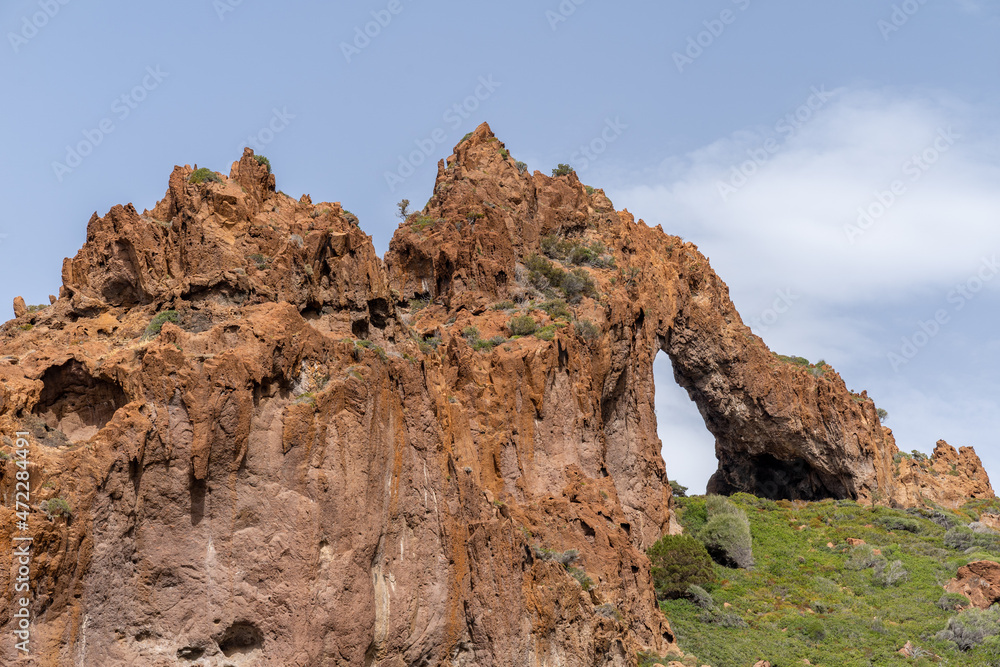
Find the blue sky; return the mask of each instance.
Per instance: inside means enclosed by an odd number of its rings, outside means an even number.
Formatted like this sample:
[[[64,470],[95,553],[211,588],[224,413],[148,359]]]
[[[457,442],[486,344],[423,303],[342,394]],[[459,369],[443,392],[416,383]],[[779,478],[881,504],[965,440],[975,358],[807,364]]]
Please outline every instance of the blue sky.
[[[20,295],[37,304],[58,291],[61,261],[83,245],[88,217],[125,202],[152,209],[174,164],[196,164],[226,172],[248,141],[271,159],[282,191],[345,204],[384,253],[396,224],[394,203],[405,197],[418,205],[430,195],[436,164],[463,135],[485,119],[518,159],[546,172],[561,161],[573,164],[584,182],[606,189],[615,204],[698,245],[727,283],[745,321],[776,351],[833,363],[852,389],[865,389],[887,411],[901,449],[930,451],[938,438],[975,447],[996,481],[1000,481],[999,283],[991,267],[1000,247],[1000,39],[1000,4],[992,0],[870,0],[654,2],[609,3],[592,0],[421,3],[413,0],[266,3],[261,0],[181,0],[171,3],[65,0],[12,0],[0,8],[4,159],[0,165],[0,305]],[[658,362],[657,404],[669,475],[699,492],[714,469],[713,441],[662,357]]]

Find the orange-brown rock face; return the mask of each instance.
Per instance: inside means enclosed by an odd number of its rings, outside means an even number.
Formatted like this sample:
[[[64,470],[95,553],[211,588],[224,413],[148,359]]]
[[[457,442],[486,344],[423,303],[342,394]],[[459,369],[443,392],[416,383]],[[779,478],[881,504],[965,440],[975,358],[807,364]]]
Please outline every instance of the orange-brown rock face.
[[[973,608],[988,609],[991,605],[1000,603],[1000,563],[989,561],[975,561],[959,568],[956,577],[946,584],[945,590],[952,593],[957,593],[967,596]]]
[[[248,150],[226,178],[191,184],[191,168],[175,168],[164,200],[142,215],[129,205],[91,219],[84,249],[64,264],[61,296],[50,308],[23,311],[0,330],[0,428],[7,437],[28,432],[32,505],[65,498],[73,515],[30,514],[33,664],[169,665],[183,659],[207,665],[634,665],[640,648],[664,653],[674,639],[656,604],[644,550],[675,526],[656,427],[652,363],[662,349],[716,436],[720,467],[711,488],[787,498],[843,497],[915,502],[914,478],[896,478],[895,445],[866,396],[852,396],[832,368],[818,376],[779,360],[743,325],[724,284],[693,245],[648,227],[575,178],[523,173],[484,124],[441,165],[431,201],[398,229],[383,264],[353,216],[334,203],[295,201],[275,191],[274,176]],[[0,650],[12,655],[12,607],[0,607]],[[981,467],[964,453],[957,467],[992,494]],[[0,490],[13,495],[17,461],[0,460]],[[14,564],[9,550],[0,555],[0,584],[9,592]],[[10,543],[14,508],[5,503],[0,537]]]
[[[948,507],[958,507],[971,499],[994,497],[994,493],[980,459],[971,447],[960,447],[958,451],[943,440],[939,440],[930,458],[898,458],[897,474],[899,483],[894,499],[898,504],[906,506],[921,505],[926,499]]]

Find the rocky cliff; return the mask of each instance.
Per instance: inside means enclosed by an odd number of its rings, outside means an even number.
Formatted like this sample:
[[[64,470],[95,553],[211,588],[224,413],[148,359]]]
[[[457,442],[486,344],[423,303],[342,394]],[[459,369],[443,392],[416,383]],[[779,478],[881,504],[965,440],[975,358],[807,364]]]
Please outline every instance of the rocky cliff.
[[[654,412],[652,359],[663,350],[715,436],[720,466],[710,485],[717,492],[747,491],[772,498],[844,497],[889,502],[947,501],[962,489],[931,482],[934,469],[900,468],[897,447],[866,395],[852,395],[834,370],[806,369],[775,356],[741,321],[724,285],[694,245],[648,227],[570,174],[556,177],[528,173],[483,124],[440,163],[432,199],[398,228],[383,262],[353,215],[338,205],[277,193],[269,165],[247,150],[227,176],[178,166],[163,201],[141,214],[130,204],[91,218],[84,248],[64,264],[60,296],[45,308],[18,305],[17,318],[0,328],[0,432],[5,433],[0,481],[5,498],[0,537],[33,536],[31,664],[376,665],[635,665],[637,650],[665,653],[675,639],[657,608],[644,550],[674,526]],[[15,531],[16,432],[27,433],[32,512],[27,533]],[[974,479],[976,493],[993,494],[977,457],[963,453],[960,477]],[[1,651],[13,656],[13,607],[0,608]],[[0,557],[0,586],[10,592],[17,565],[8,549]]]

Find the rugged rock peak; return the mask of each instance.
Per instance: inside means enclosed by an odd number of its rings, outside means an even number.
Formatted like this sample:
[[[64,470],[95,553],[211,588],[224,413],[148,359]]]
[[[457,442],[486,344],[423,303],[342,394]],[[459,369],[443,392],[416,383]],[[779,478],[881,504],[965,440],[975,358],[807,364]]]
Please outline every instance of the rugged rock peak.
[[[961,447],[957,450],[943,440],[938,440],[930,458],[916,452],[913,456],[900,453],[894,457],[899,484],[899,490],[893,498],[898,504],[905,506],[918,506],[929,500],[948,507],[959,507],[969,500],[994,497],[994,492],[979,457],[971,447]]]
[[[434,192],[423,211],[410,216],[393,238],[386,259],[392,284],[403,295],[423,295],[449,299],[470,292],[491,297],[509,294],[514,285],[516,264],[531,252],[537,252],[542,236],[562,232],[581,232],[598,209],[610,216],[614,215],[612,203],[598,190],[591,197],[574,172],[565,177],[552,178],[537,172],[529,173],[524,163],[518,163],[484,123],[457,145],[454,154],[439,163]]]
[[[268,163],[248,150],[226,176],[202,169],[175,167],[164,199],[141,215],[130,203],[90,219],[85,247],[64,263],[61,297],[48,307],[19,305],[16,319],[0,327],[0,431],[29,433],[34,501],[68,500],[71,518],[32,513],[34,617],[43,664],[230,664],[233,655],[256,664],[634,665],[642,648],[663,654],[674,645],[671,629],[656,607],[645,549],[666,532],[676,531],[654,409],[653,359],[662,350],[714,433],[720,466],[710,485],[719,492],[747,491],[771,498],[843,497],[908,504],[993,492],[974,452],[940,447],[930,467],[905,465],[867,394],[853,395],[830,366],[804,366],[775,355],[743,324],[722,281],[694,245],[650,228],[575,176],[527,173],[484,123],[440,163],[432,199],[398,227],[383,264],[353,215],[336,203],[292,199],[277,190]],[[930,479],[946,468],[976,482],[972,489]],[[0,490],[12,492],[15,465],[0,459]],[[1,642],[11,642],[9,610],[0,610]],[[12,570],[9,550],[0,560],[0,586]]]

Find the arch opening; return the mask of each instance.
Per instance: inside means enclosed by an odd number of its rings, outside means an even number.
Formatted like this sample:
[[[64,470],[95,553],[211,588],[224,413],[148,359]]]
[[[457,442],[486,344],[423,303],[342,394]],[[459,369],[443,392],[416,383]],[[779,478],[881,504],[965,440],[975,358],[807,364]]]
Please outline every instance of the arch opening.
[[[665,462],[668,478],[688,488],[688,494],[705,494],[709,478],[718,470],[718,462],[715,455],[715,438],[705,425],[705,421],[696,405],[685,390],[675,380],[672,362],[665,352],[659,351],[656,355],[653,366],[655,390],[655,404],[657,424],[657,433],[661,441],[661,454]]]

